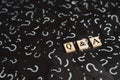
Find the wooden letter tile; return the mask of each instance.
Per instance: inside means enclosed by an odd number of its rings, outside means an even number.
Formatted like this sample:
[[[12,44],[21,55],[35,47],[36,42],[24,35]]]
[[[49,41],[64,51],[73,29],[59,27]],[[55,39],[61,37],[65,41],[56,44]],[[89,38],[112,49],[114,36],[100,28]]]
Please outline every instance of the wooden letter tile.
[[[79,48],[79,50],[83,51],[84,50],[89,49],[88,40],[86,39],[82,39],[80,40],[79,41],[78,39],[77,44]]]
[[[89,39],[93,47],[94,48],[102,46],[102,43],[100,39],[99,40],[99,36],[94,37],[90,38]]]
[[[73,42],[67,42],[69,43],[65,43],[64,46],[66,53],[69,53],[77,51],[76,50],[74,45]]]

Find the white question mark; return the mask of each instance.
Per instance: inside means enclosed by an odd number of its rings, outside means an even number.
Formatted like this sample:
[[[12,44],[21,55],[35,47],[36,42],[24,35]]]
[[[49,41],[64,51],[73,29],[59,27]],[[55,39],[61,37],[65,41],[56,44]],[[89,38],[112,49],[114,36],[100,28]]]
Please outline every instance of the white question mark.
[[[111,37],[104,40],[109,40],[114,41],[116,38],[113,36],[109,36]]]
[[[33,29],[36,30],[40,28],[40,26],[37,26],[37,27]]]
[[[97,22],[101,19],[97,18],[93,21],[97,24],[99,23]]]
[[[118,68],[118,64],[120,63],[117,63],[117,65],[109,69],[109,72],[113,75],[117,75],[119,73],[117,72],[112,72],[112,70],[114,70]]]
[[[62,26],[66,26],[66,22],[69,20],[66,20],[61,23]]]
[[[78,57],[78,59],[80,62],[85,61],[85,56],[87,54],[85,54],[82,56]]]
[[[67,14],[61,13],[60,14],[59,12],[58,17],[62,18],[60,17],[67,16]]]
[[[43,24],[44,24],[49,21],[50,21],[50,18],[49,17],[45,17],[44,20]]]
[[[26,55],[32,55],[32,52],[27,53],[29,52],[25,52]]]
[[[71,80],[72,78],[72,74],[73,73],[69,72],[69,76],[68,80]]]
[[[25,20],[25,24],[21,24],[21,26],[28,26],[32,23],[31,22],[30,20]]]
[[[56,69],[51,69],[51,71],[56,71],[54,72],[60,73],[61,72],[61,68],[58,68],[58,70]]]
[[[103,13],[106,12],[106,9],[104,8],[101,9],[99,8],[96,9]]]
[[[30,15],[33,20],[34,11],[33,13],[33,11],[29,11],[25,14],[26,16]]]
[[[9,59],[6,57],[5,56],[4,60],[1,61],[2,63],[7,61]]]
[[[36,49],[36,46],[32,46],[34,47],[30,49],[33,51]]]
[[[62,65],[62,59],[60,57],[56,56],[55,56],[59,61],[60,65]]]
[[[88,3],[87,4],[86,2],[82,4],[85,5],[86,9],[88,9]]]
[[[37,53],[37,51],[34,55],[35,58],[39,58],[41,55],[41,53]],[[37,54],[38,54],[38,55],[37,56]]]
[[[26,6],[24,7],[30,9],[34,8],[34,5],[32,4],[28,4],[31,6]]]
[[[35,66],[34,64],[35,70],[31,68],[27,68],[27,70],[29,70],[33,72],[34,73],[38,72],[39,68],[36,64]]]
[[[107,35],[110,35],[111,28],[107,27],[105,27],[104,30],[106,31],[107,29]]]
[[[48,31],[44,32],[46,31],[42,31],[42,35],[44,36],[48,36],[49,34],[49,32]]]
[[[47,47],[52,47],[54,43],[53,42],[52,40],[49,40],[45,43],[47,44],[51,44]]]
[[[51,60],[52,57],[51,56],[54,52],[55,54],[56,49],[52,49],[54,50],[52,51],[48,54],[48,56]]]
[[[37,34],[35,33],[37,32],[33,31],[30,33],[25,34],[28,35],[35,36]]]
[[[106,23],[106,26],[110,26],[111,28],[112,24],[110,23]]]
[[[63,66],[66,67],[69,65],[69,61],[70,60],[66,59],[66,64]]]
[[[16,20],[16,18],[18,15],[19,14],[18,11],[15,11],[16,15],[15,15],[10,19],[12,20]]]
[[[98,51],[100,51],[111,52],[113,51],[113,48],[110,46],[108,46],[106,47],[110,49],[102,49]]]
[[[101,59],[100,62],[106,61],[103,63],[102,62],[102,66],[105,66],[108,62],[108,60],[106,59]]]
[[[78,8],[80,7],[75,7],[74,10],[80,12],[82,11]]]
[[[67,5],[63,5],[61,6],[67,9],[70,9],[71,8],[71,4],[65,4]]]
[[[88,68],[91,66],[92,66],[95,71],[99,71],[98,70],[93,63],[88,63],[86,66],[87,71],[90,72],[92,71]]]
[[[66,39],[73,38],[77,37],[76,36],[76,34],[74,33],[69,33],[73,36],[67,36]]]
[[[17,59],[13,59],[15,60],[8,60],[13,64],[17,63]]]
[[[11,46],[15,48],[11,49],[10,47],[4,47],[7,49],[12,52],[16,50],[17,48],[18,47],[14,44],[11,44]]]
[[[2,71],[0,73],[0,78],[4,78],[6,75],[6,73],[4,73],[5,69],[5,67],[3,67]]]
[[[32,45],[33,44],[29,44],[29,45],[24,47],[25,50],[29,50],[27,49],[30,48]]]
[[[112,19],[116,18],[115,19],[118,24],[119,23],[118,16],[117,15],[112,15],[111,18]]]

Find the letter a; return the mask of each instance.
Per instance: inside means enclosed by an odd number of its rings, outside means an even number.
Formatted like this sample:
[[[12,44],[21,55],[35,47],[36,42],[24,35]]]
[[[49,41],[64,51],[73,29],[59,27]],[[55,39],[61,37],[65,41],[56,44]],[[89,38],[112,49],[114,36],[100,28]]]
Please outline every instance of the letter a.
[[[94,48],[102,46],[102,43],[100,39],[99,40],[99,36],[94,37],[90,38],[89,39],[93,47]]]

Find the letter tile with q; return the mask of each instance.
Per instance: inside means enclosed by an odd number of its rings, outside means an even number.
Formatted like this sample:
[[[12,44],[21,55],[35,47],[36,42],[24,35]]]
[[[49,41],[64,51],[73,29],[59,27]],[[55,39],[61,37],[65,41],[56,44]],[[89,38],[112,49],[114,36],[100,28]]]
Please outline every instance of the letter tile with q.
[[[64,44],[64,46],[66,53],[71,53],[76,51],[75,47],[73,43],[74,42],[68,42]]]

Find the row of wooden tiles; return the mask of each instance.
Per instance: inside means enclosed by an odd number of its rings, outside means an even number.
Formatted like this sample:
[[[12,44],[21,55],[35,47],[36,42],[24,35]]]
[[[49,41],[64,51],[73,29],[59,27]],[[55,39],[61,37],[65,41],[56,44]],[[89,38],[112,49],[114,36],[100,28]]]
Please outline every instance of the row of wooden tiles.
[[[96,37],[91,37],[87,39],[84,38],[80,40],[77,40],[76,42],[79,49],[80,51],[81,49],[81,51],[90,49],[90,47],[88,43],[90,42],[93,48],[99,47],[103,45],[102,44],[100,37],[99,39],[99,36],[94,36]],[[65,49],[66,53],[71,53],[76,51],[76,49],[73,42],[72,41],[70,42],[64,43],[63,45]],[[88,40],[89,40],[89,41],[88,42]]]

